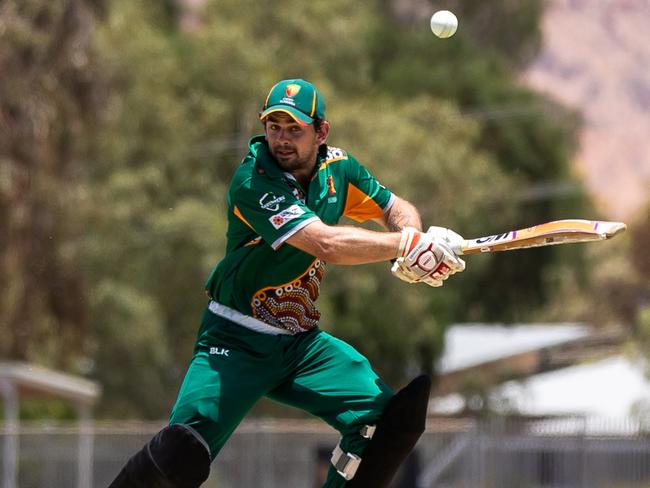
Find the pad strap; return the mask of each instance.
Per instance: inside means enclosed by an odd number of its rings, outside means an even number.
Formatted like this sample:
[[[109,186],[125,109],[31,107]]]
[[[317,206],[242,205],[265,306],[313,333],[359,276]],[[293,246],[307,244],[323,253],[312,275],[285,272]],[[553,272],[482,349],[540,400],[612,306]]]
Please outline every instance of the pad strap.
[[[332,454],[331,462],[338,472],[344,479],[349,480],[353,478],[361,462],[361,457],[351,453],[346,453],[340,448],[340,444],[337,444]],[[376,425],[364,425],[359,432],[362,437],[366,439],[372,439],[376,429]]]
[[[351,453],[346,453],[341,449],[338,443],[332,454],[331,461],[332,464],[336,470],[345,480],[349,480],[353,478],[361,462],[361,457]]]
[[[376,425],[366,425],[361,428],[360,433],[361,436],[367,439],[372,439],[376,429]]]

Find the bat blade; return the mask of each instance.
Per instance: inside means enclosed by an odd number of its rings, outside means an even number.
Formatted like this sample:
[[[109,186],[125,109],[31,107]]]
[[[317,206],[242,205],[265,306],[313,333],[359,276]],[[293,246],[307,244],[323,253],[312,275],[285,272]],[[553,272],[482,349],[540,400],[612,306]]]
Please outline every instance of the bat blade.
[[[454,250],[459,254],[473,254],[485,252],[494,252],[562,244],[595,241],[609,239],[622,232],[626,229],[626,224],[619,222],[597,221],[577,219],[566,219],[549,222],[524,229],[509,231],[499,234],[466,240]]]

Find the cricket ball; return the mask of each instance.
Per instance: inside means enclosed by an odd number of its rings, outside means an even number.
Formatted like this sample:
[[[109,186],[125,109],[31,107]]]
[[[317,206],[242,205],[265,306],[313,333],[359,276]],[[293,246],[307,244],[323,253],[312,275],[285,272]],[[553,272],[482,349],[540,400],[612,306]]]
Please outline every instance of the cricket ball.
[[[449,38],[456,32],[458,25],[458,19],[450,10],[440,10],[433,14],[430,21],[430,26],[433,33],[440,38]]]

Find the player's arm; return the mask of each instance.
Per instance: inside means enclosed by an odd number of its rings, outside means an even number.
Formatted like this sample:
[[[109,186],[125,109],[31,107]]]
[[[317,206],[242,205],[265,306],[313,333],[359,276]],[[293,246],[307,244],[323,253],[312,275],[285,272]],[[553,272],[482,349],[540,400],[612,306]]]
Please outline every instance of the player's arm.
[[[398,232],[407,227],[412,227],[421,230],[422,226],[420,215],[416,208],[409,202],[395,195],[393,195],[394,201],[391,207],[386,211],[382,217],[373,220],[390,231]]]
[[[319,258],[329,263],[350,265],[371,263],[390,260],[399,256],[402,230],[407,227],[411,227],[421,231],[421,222],[419,214],[413,205],[405,200],[394,196],[394,202],[381,218],[375,220],[391,232],[378,232],[351,226],[329,226],[320,221],[313,222],[288,239],[287,243]]]
[[[406,227],[400,232],[378,232],[350,226],[330,226],[319,220],[314,220],[287,239],[286,243],[330,263],[354,265],[382,261],[397,258],[392,270],[395,276],[410,283],[424,282],[432,286],[441,286],[449,276],[464,269],[465,263],[448,248],[445,242],[437,240],[433,235],[422,232],[412,227]]]
[[[319,220],[311,223],[297,232],[285,241],[290,245],[330,263],[351,265],[371,263],[390,260],[398,256],[402,236],[402,232],[379,232],[351,226],[330,226]]]

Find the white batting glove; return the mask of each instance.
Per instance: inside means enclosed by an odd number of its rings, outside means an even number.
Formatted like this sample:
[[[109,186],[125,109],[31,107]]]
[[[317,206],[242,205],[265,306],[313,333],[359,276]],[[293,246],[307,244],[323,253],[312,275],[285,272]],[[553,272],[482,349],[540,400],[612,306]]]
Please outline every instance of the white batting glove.
[[[446,239],[440,237],[436,237],[435,233],[424,233],[412,228],[405,228],[402,232],[402,237],[398,251],[398,256],[391,269],[392,273],[398,278],[410,283],[423,282],[435,287],[442,286],[443,282],[450,276],[465,269],[465,262],[455,255]]]
[[[427,234],[431,235],[438,239],[441,239],[447,242],[452,251],[458,255],[456,251],[462,248],[463,243],[464,245],[465,239],[461,235],[450,229],[442,227],[434,226],[430,226],[427,230]]]

